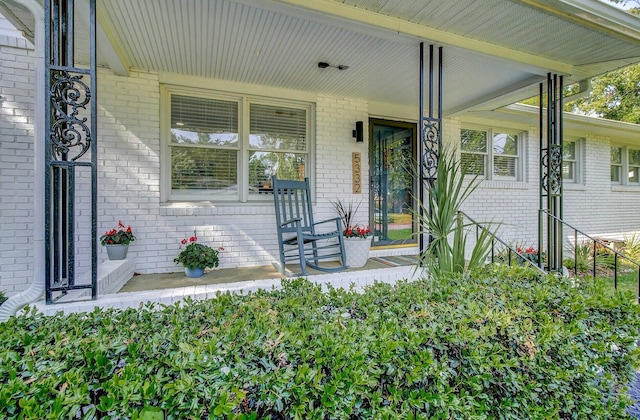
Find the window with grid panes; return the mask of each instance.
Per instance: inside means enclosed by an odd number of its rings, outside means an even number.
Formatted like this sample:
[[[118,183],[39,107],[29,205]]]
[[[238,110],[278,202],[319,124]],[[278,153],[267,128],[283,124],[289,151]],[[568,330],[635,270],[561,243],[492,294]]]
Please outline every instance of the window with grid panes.
[[[308,175],[309,160],[310,104],[284,103],[253,99],[249,97],[208,97],[169,92],[170,126],[168,149],[170,171],[170,191],[167,197],[172,200],[207,199],[229,201],[240,201],[270,199],[272,175],[285,179],[302,179]]]
[[[467,174],[481,176],[487,179],[499,179],[518,180],[521,176],[520,162],[521,158],[520,135],[493,129],[471,129],[463,128],[461,132],[461,165],[466,168]]]

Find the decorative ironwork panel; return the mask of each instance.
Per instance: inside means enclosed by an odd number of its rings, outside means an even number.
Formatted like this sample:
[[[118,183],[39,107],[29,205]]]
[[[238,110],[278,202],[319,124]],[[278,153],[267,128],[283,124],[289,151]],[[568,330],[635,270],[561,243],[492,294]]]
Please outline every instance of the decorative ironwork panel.
[[[49,94],[51,99],[52,111],[52,122],[49,137],[51,145],[52,160],[68,160],[75,161],[86,153],[90,148],[92,140],[91,131],[87,123],[88,119],[80,115],[80,110],[85,110],[91,99],[91,90],[83,80],[84,75],[60,70],[51,70],[51,85]]]
[[[541,151],[542,157],[541,162],[543,166],[541,184],[541,188],[544,192],[544,196],[553,195],[557,195],[561,193],[562,181],[562,154],[560,146],[552,146],[549,148]]]
[[[425,118],[423,122],[423,138],[424,140],[422,154],[422,172],[425,179],[430,181],[436,179],[437,173],[441,141],[440,120],[435,118]]]

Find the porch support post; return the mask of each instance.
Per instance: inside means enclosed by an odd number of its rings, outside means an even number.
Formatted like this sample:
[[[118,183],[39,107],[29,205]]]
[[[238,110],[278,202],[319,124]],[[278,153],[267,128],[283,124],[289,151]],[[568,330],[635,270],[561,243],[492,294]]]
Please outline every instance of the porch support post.
[[[92,300],[97,298],[97,151],[96,134],[97,130],[96,73],[96,0],[89,0],[90,44],[90,68],[75,67],[74,48],[74,0],[45,0],[44,15],[46,40],[44,53],[45,75],[45,131],[44,197],[45,205],[45,284],[47,305],[72,290],[90,289]],[[76,284],[76,227],[80,222],[76,220],[77,213],[76,209],[79,181],[89,178],[91,215],[89,220],[91,235],[91,284]]]
[[[442,145],[441,137],[442,133],[442,84],[443,74],[442,70],[443,48],[439,46],[437,60],[437,88],[435,88],[434,78],[436,77],[436,71],[434,67],[434,45],[429,45],[429,77],[428,116],[425,116],[424,103],[424,43],[420,42],[420,92],[419,96],[420,148],[419,164],[420,170],[420,202],[424,204],[424,189],[426,185],[431,186],[436,179],[440,152]],[[424,234],[420,234],[420,251],[425,250]],[[437,113],[434,117],[434,91],[437,91]],[[420,206],[420,215],[422,220],[424,206]],[[429,235],[427,246],[431,241],[431,235]],[[432,211],[431,206],[427,211]]]
[[[563,217],[563,188],[562,175],[563,153],[563,76],[548,74],[546,90],[546,126],[543,128],[543,85],[540,86],[540,207],[538,249],[542,251],[546,247],[548,271],[562,271],[562,258],[563,238],[561,221]],[[542,265],[542,259],[539,259],[539,264]],[[544,236],[546,226],[546,239]],[[547,215],[542,215],[545,210]]]

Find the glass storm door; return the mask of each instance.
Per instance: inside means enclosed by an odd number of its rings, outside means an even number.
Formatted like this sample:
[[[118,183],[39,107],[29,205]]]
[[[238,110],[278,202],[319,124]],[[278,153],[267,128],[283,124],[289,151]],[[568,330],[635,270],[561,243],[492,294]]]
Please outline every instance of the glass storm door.
[[[371,164],[370,199],[371,218],[374,228],[374,246],[379,246],[409,244],[414,244],[418,241],[413,235],[416,224],[413,215],[413,197],[415,197],[416,183],[411,168],[415,167],[415,148],[416,128],[415,124],[374,119],[370,121],[370,160]]]

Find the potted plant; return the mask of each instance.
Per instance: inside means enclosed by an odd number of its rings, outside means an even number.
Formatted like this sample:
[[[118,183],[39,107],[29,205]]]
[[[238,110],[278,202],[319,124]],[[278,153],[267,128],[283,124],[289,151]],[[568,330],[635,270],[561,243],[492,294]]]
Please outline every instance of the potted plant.
[[[136,239],[132,232],[131,226],[127,226],[126,229],[122,221],[118,221],[118,227],[107,231],[100,237],[101,244],[106,248],[109,260],[122,260],[126,258],[128,250],[129,244]]]
[[[355,205],[350,201],[347,206],[339,200],[332,203],[339,216],[342,220],[343,228],[343,237],[346,256],[346,265],[350,267],[361,267],[365,265],[368,259],[372,233],[369,226],[364,226],[354,223],[354,219],[361,202]]]
[[[197,242],[197,237],[195,234],[188,239],[182,239],[180,248],[181,250],[177,257],[173,261],[183,265],[186,276],[192,278],[201,277],[204,273],[204,269],[218,267],[219,263],[219,252],[223,250],[222,246],[216,249],[204,244]]]

